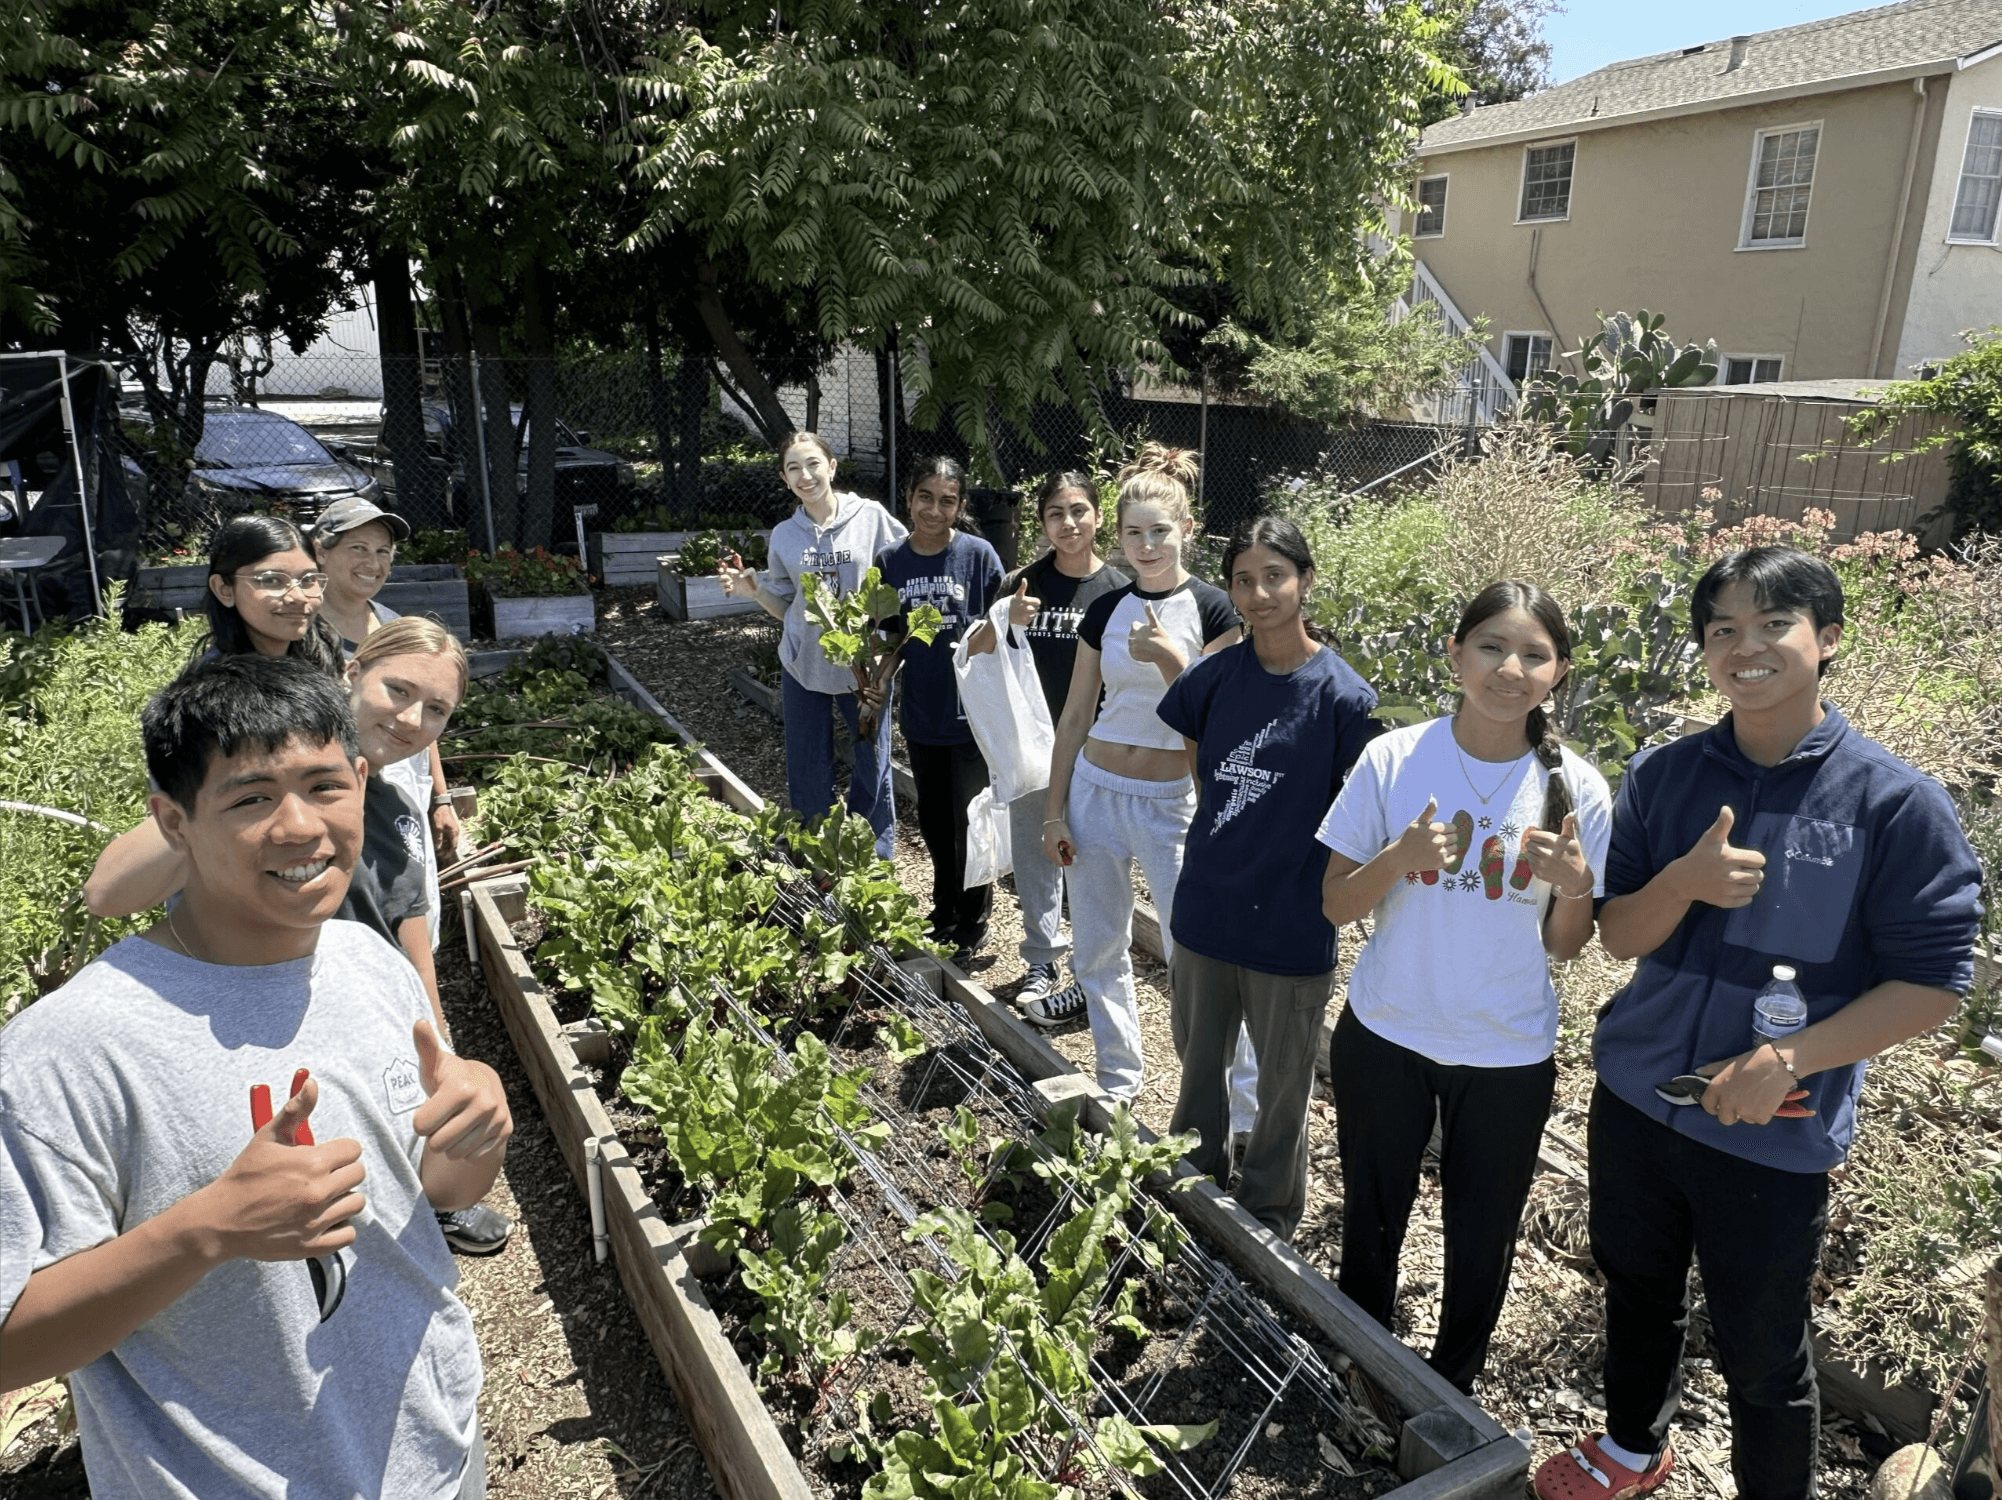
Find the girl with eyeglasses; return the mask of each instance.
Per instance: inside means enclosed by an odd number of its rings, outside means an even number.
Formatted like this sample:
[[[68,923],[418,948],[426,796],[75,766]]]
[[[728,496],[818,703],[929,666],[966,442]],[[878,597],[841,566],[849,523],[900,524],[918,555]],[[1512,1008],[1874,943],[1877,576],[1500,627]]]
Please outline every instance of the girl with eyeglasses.
[[[209,628],[195,655],[256,652],[268,656],[293,655],[337,676],[343,661],[338,636],[320,616],[327,578],[299,530],[285,519],[258,514],[231,519],[216,535],[211,546],[205,608]]]

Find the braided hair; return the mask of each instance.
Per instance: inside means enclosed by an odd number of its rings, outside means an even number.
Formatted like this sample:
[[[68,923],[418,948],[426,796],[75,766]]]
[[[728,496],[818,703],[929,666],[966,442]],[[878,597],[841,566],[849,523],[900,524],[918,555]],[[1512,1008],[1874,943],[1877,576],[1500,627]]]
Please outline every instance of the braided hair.
[[[1568,664],[1573,657],[1567,621],[1559,603],[1536,584],[1514,580],[1501,580],[1488,584],[1465,606],[1451,638],[1456,645],[1462,644],[1470,633],[1490,617],[1518,608],[1531,615],[1550,637],[1558,659]],[[1537,760],[1549,771],[1542,814],[1537,826],[1552,832],[1559,828],[1576,807],[1562,771],[1562,747],[1545,704],[1538,704],[1526,717],[1525,732]]]

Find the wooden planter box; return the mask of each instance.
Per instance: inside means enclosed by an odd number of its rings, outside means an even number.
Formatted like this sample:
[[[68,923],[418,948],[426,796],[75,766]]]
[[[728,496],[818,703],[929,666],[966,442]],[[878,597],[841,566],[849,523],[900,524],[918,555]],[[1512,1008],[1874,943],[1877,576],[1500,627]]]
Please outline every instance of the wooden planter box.
[[[624,533],[610,532],[591,533],[587,540],[590,571],[607,587],[645,586],[656,581],[656,565],[660,555],[678,553],[690,538],[699,535],[700,531],[685,530]],[[755,533],[769,540],[770,530]]]
[[[559,634],[593,633],[595,629],[594,598],[588,593],[573,595],[521,597],[489,595],[493,621],[493,639],[507,639]]]
[[[462,568],[445,564],[395,566],[376,598],[379,603],[404,615],[427,616],[437,619],[463,642],[473,638],[469,588]]]
[[[659,606],[675,619],[695,620],[762,612],[762,607],[757,601],[731,598],[723,593],[721,579],[709,576],[683,577],[665,557],[657,562],[657,595]]]
[[[470,599],[463,569],[448,564],[395,566],[377,597],[379,602],[401,614],[434,616],[463,641],[471,638]],[[205,563],[139,568],[127,602],[132,609],[193,614],[203,609],[208,592],[206,582],[208,567]]]
[[[139,568],[127,599],[128,607],[138,610],[172,611],[177,609],[190,614],[201,611],[207,594],[207,562],[191,564]]]
[[[575,1042],[592,1047],[591,1026],[561,1027],[507,924],[525,909],[525,881],[515,875],[473,886],[473,919],[484,976],[581,1191],[587,1190],[586,1142],[599,1145],[607,1225],[620,1277],[724,1493],[734,1500],[807,1500],[810,1490],[754,1385],[723,1334],[692,1266],[700,1221],[669,1225],[651,1200],[578,1061]],[[1332,1284],[1206,1181],[1166,1200],[1268,1297],[1342,1348],[1404,1415],[1395,1466],[1407,1482],[1389,1494],[1399,1500],[1478,1500],[1520,1487],[1530,1453],[1472,1402],[1442,1381],[1417,1355],[1350,1304]],[[960,1003],[989,1042],[1030,1080],[1048,1105],[1077,1098],[1085,1124],[1103,1131],[1113,1105],[1038,1033],[953,966],[923,957],[905,965],[914,978]],[[757,811],[763,801],[708,752],[699,750],[698,776],[719,799],[742,811]],[[685,744],[696,742],[614,659],[611,668],[614,691],[658,715]]]

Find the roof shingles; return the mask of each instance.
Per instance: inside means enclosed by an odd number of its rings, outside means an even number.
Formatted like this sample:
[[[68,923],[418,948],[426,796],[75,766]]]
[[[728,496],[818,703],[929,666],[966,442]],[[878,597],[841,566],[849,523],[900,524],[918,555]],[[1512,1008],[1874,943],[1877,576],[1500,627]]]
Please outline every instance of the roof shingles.
[[[1823,83],[1836,87],[1857,76],[1957,60],[2002,42],[2002,0],[1908,0],[1806,24],[1752,34],[1742,66],[1727,72],[1731,41],[1713,41],[1696,48],[1619,62],[1515,102],[1487,107],[1434,124],[1423,134],[1420,153],[1528,132],[1553,132],[1655,112],[1728,107],[1735,98]]]

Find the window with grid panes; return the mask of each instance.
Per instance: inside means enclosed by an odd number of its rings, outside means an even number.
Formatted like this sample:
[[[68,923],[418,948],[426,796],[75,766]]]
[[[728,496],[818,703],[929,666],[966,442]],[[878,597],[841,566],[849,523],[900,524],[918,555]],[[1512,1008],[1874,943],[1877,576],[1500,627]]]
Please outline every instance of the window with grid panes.
[[[1526,382],[1550,367],[1552,344],[1550,336],[1533,334],[1509,334],[1506,339],[1505,354],[1505,368],[1510,381],[1519,388]]]
[[[1800,243],[1804,237],[1818,145],[1819,126],[1767,133],[1759,136],[1747,235],[1747,244],[1768,245]]]
[[[1566,142],[1557,145],[1527,148],[1525,159],[1520,215],[1522,220],[1559,219],[1567,217],[1575,156],[1575,142]]]
[[[1420,180],[1417,186],[1416,196],[1419,206],[1414,225],[1413,234],[1415,238],[1436,237],[1444,233],[1447,192],[1447,177],[1440,176]]]
[[[2002,207],[2002,113],[1974,112],[1965,149],[1949,234],[1949,238],[1993,243],[1997,239],[1998,209]]]
[[[1782,360],[1778,358],[1769,358],[1726,356],[1724,385],[1738,385],[1773,382],[1780,379]]]

